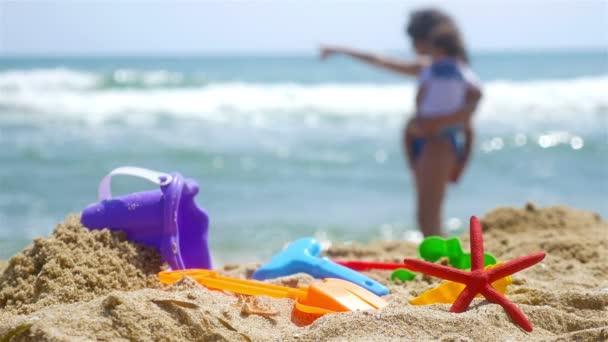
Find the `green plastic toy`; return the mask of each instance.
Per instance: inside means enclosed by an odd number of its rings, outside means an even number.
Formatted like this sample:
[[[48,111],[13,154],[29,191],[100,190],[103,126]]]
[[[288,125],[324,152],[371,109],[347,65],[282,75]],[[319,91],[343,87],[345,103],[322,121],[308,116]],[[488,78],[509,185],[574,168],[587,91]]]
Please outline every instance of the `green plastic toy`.
[[[450,266],[460,269],[471,269],[471,253],[464,253],[459,238],[445,238],[437,236],[431,236],[426,238],[425,238],[419,246],[419,256],[426,261],[435,262],[443,257],[447,257],[449,261]],[[488,253],[484,253],[484,263],[486,266],[496,264],[496,258],[492,255]]]
[[[459,238],[445,238],[437,236],[430,236],[423,240],[418,249],[420,257],[425,260],[431,262],[435,262],[444,257],[448,258],[450,266],[459,269],[471,269],[471,254],[463,251]],[[417,275],[405,269],[398,269],[391,274],[390,279],[393,281],[397,280],[406,281],[413,280]],[[497,260],[494,256],[488,253],[484,253],[484,266],[497,264]]]
[[[416,273],[414,273],[405,269],[398,269],[393,272],[392,272],[390,276],[390,280],[394,282],[396,280],[405,281],[409,281],[415,279],[416,275]]]

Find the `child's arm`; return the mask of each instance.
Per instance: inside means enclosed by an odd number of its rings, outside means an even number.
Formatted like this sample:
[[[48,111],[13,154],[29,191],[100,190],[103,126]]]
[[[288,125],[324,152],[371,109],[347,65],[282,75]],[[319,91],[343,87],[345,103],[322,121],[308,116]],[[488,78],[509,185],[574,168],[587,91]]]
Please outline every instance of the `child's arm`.
[[[463,157],[454,169],[451,181],[455,183],[458,182],[471,156],[474,136],[473,126],[470,124],[472,116],[475,111],[482,96],[481,90],[476,86],[471,86],[468,91],[465,101],[465,106],[460,111],[453,114],[454,117],[461,122],[465,122],[465,137]],[[447,125],[452,124],[448,122],[442,124]]]
[[[470,84],[467,90],[465,97],[465,103],[461,109],[450,114],[436,118],[420,119],[419,126],[422,132],[423,131],[425,135],[435,135],[445,127],[457,124],[465,124],[465,126],[470,126],[470,121],[478,106],[479,102],[482,97],[482,91],[478,86]]]
[[[427,64],[425,61],[407,61],[379,55],[346,47],[328,46],[322,46],[320,49],[320,58],[325,59],[334,54],[342,54],[381,68],[410,76],[417,76]]]

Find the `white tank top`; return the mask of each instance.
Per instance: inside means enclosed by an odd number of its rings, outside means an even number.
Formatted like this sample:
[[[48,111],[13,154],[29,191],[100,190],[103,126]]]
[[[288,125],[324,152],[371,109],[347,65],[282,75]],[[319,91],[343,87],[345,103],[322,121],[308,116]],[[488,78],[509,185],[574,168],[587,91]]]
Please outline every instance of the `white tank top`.
[[[422,97],[418,112],[421,117],[428,118],[433,118],[448,115],[459,110],[463,107],[467,90],[470,86],[479,86],[479,80],[472,70],[465,64],[451,58],[444,58],[435,61],[421,72],[419,78],[419,86],[424,87],[425,91]]]

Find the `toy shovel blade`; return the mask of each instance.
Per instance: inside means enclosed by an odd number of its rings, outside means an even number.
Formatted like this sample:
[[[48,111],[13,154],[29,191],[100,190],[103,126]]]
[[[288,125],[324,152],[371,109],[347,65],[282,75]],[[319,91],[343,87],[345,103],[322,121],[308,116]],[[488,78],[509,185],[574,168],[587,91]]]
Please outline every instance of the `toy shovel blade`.
[[[298,299],[295,308],[308,313],[303,306],[320,308],[334,312],[340,312],[362,310],[372,310],[379,309],[388,305],[385,300],[371,292],[353,283],[341,279],[333,278],[327,278],[320,281],[312,283],[308,289],[306,298]]]

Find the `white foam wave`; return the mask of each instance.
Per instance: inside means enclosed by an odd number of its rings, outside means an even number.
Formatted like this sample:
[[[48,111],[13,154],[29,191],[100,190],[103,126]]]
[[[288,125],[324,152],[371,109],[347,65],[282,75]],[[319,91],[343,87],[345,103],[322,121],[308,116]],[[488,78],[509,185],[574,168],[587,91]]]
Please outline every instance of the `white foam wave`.
[[[99,123],[127,116],[134,122],[153,119],[159,113],[177,118],[187,118],[218,122],[237,120],[255,122],[313,117],[317,120],[325,118],[357,119],[364,118],[393,123],[402,119],[413,111],[414,84],[320,84],[312,85],[290,84],[218,83],[205,86],[172,88],[103,88],[95,87],[100,78],[94,74],[63,70],[45,70],[25,75],[15,72],[0,73],[0,107],[14,111],[27,112],[38,120],[63,118]],[[608,114],[608,97],[605,92],[608,87],[608,75],[588,78],[535,81],[494,81],[484,84],[485,94],[478,116],[478,122],[490,126],[504,126],[524,131],[531,126],[542,126],[552,122],[560,127],[605,128]],[[162,78],[174,76],[156,73],[156,82]],[[128,72],[123,72],[119,77],[134,77]]]
[[[148,70],[144,71],[132,69],[116,69],[109,73],[81,71],[63,68],[47,69],[11,70],[0,73],[0,91],[49,91],[106,89],[127,87],[138,88],[158,88],[178,86],[186,81],[181,73],[162,70]],[[205,81],[201,79],[197,82],[202,85]]]
[[[486,84],[484,100],[480,108],[480,121],[495,127],[505,126],[524,131],[531,125],[543,127],[548,124],[559,125],[556,127],[567,128],[608,129],[608,97],[605,92],[608,87],[608,76],[560,80],[516,82],[504,81],[496,81]]]
[[[78,71],[62,68],[57,68],[53,69],[9,70],[11,71],[0,72],[0,91],[43,91],[50,90],[54,91],[63,90],[84,90],[96,86],[101,79],[100,75],[95,73]]]

